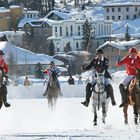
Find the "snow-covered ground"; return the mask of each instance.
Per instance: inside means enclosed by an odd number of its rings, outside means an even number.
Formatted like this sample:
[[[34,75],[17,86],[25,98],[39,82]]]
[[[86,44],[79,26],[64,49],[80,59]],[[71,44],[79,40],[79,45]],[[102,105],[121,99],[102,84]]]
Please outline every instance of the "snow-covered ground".
[[[20,99],[16,99],[16,95],[20,94],[20,92],[13,91],[16,93],[12,96],[15,96],[15,100],[14,98],[9,99],[11,106],[10,108],[3,107],[0,111],[0,140],[42,140],[40,139],[47,140],[119,140],[140,140],[140,125],[135,126],[133,119],[133,112],[132,107],[129,107],[129,124],[124,126],[123,113],[122,108],[118,107],[120,103],[120,95],[118,85],[120,81],[125,74],[121,72],[116,72],[118,73],[113,74],[113,79],[112,84],[114,88],[116,101],[117,101],[117,106],[112,106],[110,102],[106,120],[106,124],[102,124],[101,119],[101,109],[98,113],[98,125],[93,127],[93,115],[91,103],[88,108],[87,108],[79,103],[84,100],[83,96],[85,93],[84,88],[81,86],[78,87],[81,93],[81,97],[77,98],[68,98],[65,92],[65,97],[59,98],[53,111],[48,108],[47,98],[43,98],[33,97],[29,99],[23,99],[21,94]],[[76,94],[74,86],[73,88],[67,84],[63,84],[65,85],[62,90],[68,90],[66,91],[68,94],[72,93]],[[11,88],[10,90],[14,90],[14,86],[13,89]],[[23,90],[21,87],[21,91]],[[24,94],[28,94],[27,92]]]

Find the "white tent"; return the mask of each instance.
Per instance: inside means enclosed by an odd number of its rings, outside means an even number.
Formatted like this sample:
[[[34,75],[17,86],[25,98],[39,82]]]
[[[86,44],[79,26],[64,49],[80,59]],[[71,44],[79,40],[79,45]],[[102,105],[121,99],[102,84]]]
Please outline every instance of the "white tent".
[[[46,59],[32,52],[27,50],[14,45],[6,41],[2,41],[4,42],[0,42],[0,50],[3,50],[6,55],[6,57],[5,55],[7,61],[11,59],[13,59],[15,63],[19,65],[30,64],[35,64],[39,63],[44,64],[50,64],[50,61],[52,61],[51,59],[47,59],[47,56]],[[57,61],[58,66],[59,65],[62,65],[62,63],[63,62],[55,60],[56,61]],[[54,62],[54,58],[53,60]]]

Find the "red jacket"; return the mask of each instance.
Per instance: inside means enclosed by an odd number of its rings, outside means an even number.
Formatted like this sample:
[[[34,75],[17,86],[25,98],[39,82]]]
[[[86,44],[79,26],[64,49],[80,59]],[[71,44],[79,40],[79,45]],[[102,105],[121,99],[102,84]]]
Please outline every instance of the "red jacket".
[[[5,61],[4,59],[0,59],[0,67],[2,67],[5,73],[8,73],[8,66]]]
[[[117,66],[126,65],[126,71],[128,75],[134,75],[135,77],[136,73],[136,68],[139,69],[140,69],[140,57],[138,56],[134,57],[136,58],[131,58],[128,54],[128,56],[124,57],[121,61],[116,63]]]

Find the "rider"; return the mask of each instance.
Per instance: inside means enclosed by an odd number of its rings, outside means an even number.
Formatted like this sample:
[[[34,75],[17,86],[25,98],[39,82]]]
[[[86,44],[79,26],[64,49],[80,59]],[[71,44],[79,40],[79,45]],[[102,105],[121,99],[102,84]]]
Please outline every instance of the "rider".
[[[50,67],[47,68],[42,72],[48,75],[49,77],[49,79],[47,81],[47,86],[46,90],[43,95],[44,96],[46,96],[48,88],[48,85],[52,72],[54,72],[58,75],[56,76],[60,76],[61,72],[61,70],[57,67],[55,65],[54,61],[51,61],[50,63]],[[57,83],[60,88],[59,82],[58,80]]]
[[[8,81],[8,75],[7,77],[8,70],[8,66],[5,61],[3,57],[3,55],[5,55],[3,51],[1,49],[0,52],[0,68],[3,70],[5,78],[6,78],[6,81]],[[10,105],[11,104],[7,103],[7,89],[6,84],[3,84],[2,87],[4,99],[4,103],[5,107],[10,107]]]
[[[108,71],[108,64],[109,62],[107,58],[105,58],[103,54],[104,54],[103,50],[99,49],[97,49],[96,52],[96,57],[92,59],[92,60],[89,65],[85,66],[82,67],[83,70],[88,70],[92,68],[92,67],[98,72],[103,73],[101,72],[105,71],[104,77],[105,75],[105,81],[107,94],[108,98],[110,95],[112,103],[113,106],[117,104],[116,103],[114,97],[113,89],[107,78],[111,78],[111,76]],[[80,102],[87,107],[88,107],[90,99],[92,93],[92,89],[95,85],[95,80],[91,81],[93,82],[87,84],[86,89],[86,99],[84,102]]]
[[[119,86],[120,91],[122,99],[122,102],[119,107],[123,107],[127,102],[127,91],[126,89],[128,85],[131,81],[136,75],[137,71],[136,69],[140,69],[140,58],[137,54],[137,52],[136,48],[132,47],[134,48],[130,48],[129,50],[129,54],[126,56],[125,56],[121,61],[119,56],[118,59],[116,63],[117,67],[118,66],[126,65],[126,71],[127,75],[123,80]]]

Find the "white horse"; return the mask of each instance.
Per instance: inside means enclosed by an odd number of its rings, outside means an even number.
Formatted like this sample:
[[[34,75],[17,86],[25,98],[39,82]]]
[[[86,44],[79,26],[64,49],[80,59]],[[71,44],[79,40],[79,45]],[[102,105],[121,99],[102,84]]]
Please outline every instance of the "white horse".
[[[105,86],[105,82],[104,71],[103,73],[99,73],[96,71],[95,70],[95,75],[96,75],[94,79],[95,79],[95,87],[94,85],[93,89],[92,100],[93,98],[92,106],[94,114],[94,119],[93,121],[94,125],[97,125],[97,110],[99,110],[102,106],[102,122],[105,123],[105,117],[107,116],[107,112],[108,106],[110,100],[111,99],[107,98],[106,88]]]

